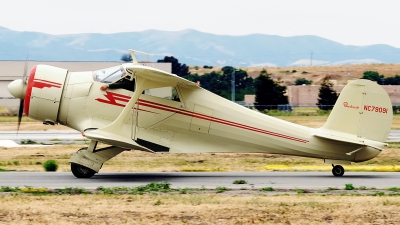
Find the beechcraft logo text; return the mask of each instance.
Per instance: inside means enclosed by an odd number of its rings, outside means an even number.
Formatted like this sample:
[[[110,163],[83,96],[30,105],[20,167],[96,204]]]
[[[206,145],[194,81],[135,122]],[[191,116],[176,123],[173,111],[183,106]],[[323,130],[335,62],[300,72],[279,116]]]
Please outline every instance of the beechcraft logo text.
[[[359,109],[359,106],[354,106],[348,103],[349,102],[344,102],[343,105],[345,108]]]

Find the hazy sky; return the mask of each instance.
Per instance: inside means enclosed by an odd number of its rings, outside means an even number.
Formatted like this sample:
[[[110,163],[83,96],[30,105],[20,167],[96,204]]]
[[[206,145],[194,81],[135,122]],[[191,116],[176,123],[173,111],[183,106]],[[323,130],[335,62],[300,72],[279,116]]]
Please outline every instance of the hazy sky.
[[[400,0],[251,0],[65,0],[0,0],[0,26],[19,31],[35,31],[53,34],[91,33],[110,33],[136,31],[151,29],[174,31],[190,28],[209,33],[232,35],[241,35],[257,33],[285,36],[308,35],[315,35],[345,44],[354,45],[387,44],[400,48]]]

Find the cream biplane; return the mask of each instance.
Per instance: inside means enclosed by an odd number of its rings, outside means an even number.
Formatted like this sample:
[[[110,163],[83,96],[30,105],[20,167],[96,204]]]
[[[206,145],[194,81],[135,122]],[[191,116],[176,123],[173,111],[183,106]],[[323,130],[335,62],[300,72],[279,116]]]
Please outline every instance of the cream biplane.
[[[341,176],[345,173],[342,165],[365,161],[374,158],[387,146],[385,142],[391,128],[392,118],[392,105],[387,93],[377,84],[368,80],[356,80],[346,86],[343,90],[324,126],[318,129],[310,128],[288,122],[248,109],[214,94],[189,81],[175,75],[150,67],[139,64],[132,49],[131,52],[133,62],[102,70],[86,72],[70,72],[66,69],[43,65],[34,66],[28,76],[11,82],[8,87],[10,93],[21,100],[19,118],[24,113],[29,117],[50,125],[61,124],[79,131],[87,138],[91,140],[88,148],[78,150],[70,159],[72,173],[79,178],[90,178],[101,169],[103,163],[124,151],[133,149],[151,152],[188,153],[267,153],[319,158],[333,166],[332,172],[334,176]],[[130,80],[133,87],[129,90],[121,88],[101,90],[105,84],[120,82],[121,78]],[[106,148],[97,148],[97,142],[109,144]]]

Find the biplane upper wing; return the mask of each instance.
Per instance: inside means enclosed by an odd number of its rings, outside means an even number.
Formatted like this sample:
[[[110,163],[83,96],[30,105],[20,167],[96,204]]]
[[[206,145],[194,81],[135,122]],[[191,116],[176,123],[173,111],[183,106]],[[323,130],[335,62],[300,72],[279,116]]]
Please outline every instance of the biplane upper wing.
[[[136,78],[139,78],[146,79],[153,82],[160,83],[160,86],[174,86],[178,85],[187,86],[199,86],[195,83],[178,76],[174,74],[168,73],[164,71],[151,67],[140,65],[131,64],[126,66],[129,73],[133,73]]]
[[[128,72],[135,77],[136,81],[135,83],[136,87],[133,95],[116,120],[109,125],[105,127],[94,130],[89,130],[84,132],[85,137],[102,142],[108,143],[115,146],[131,149],[138,149],[153,152],[149,149],[140,145],[133,140],[130,135],[123,132],[121,128],[125,119],[129,114],[130,111],[138,100],[145,89],[156,88],[170,86],[190,86],[200,88],[196,83],[187,80],[170,73],[150,67],[141,65],[134,62],[124,65]]]

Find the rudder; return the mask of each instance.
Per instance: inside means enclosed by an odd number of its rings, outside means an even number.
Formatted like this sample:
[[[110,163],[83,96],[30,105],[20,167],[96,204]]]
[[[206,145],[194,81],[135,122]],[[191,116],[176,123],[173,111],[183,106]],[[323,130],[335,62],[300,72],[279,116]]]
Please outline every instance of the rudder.
[[[329,130],[332,132],[341,132],[359,137],[381,142],[385,142],[386,141],[390,131],[393,117],[392,106],[390,99],[386,91],[378,84],[369,80],[360,79],[350,83],[344,87],[327,121],[321,129]]]

